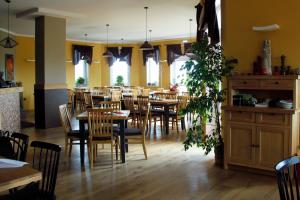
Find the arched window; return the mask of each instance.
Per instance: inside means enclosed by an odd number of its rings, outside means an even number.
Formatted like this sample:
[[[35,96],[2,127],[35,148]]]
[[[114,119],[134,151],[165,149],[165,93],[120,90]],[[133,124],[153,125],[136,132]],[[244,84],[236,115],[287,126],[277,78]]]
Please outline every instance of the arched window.
[[[159,74],[160,76],[159,69],[159,64],[155,62],[153,58],[148,58],[146,63],[147,73],[147,85],[150,86],[159,86]]]
[[[120,61],[120,59],[117,59],[110,68],[110,83],[112,86],[117,84],[117,78],[118,76],[122,76],[123,78],[123,83],[125,86],[129,86],[130,84],[130,66],[124,61]]]

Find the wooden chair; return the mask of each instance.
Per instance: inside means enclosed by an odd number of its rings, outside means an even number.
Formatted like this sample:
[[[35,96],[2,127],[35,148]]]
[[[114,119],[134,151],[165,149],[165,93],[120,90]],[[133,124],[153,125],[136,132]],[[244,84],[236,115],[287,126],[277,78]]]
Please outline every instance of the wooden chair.
[[[71,156],[72,149],[72,145],[79,145],[80,135],[80,134],[79,130],[73,130],[71,124],[71,120],[66,104],[64,104],[59,106],[59,110],[61,122],[64,129],[65,137],[65,155],[67,155],[69,150],[69,156]]]
[[[142,96],[149,96],[150,94],[150,89],[143,89],[142,92]]]
[[[179,127],[178,123],[179,119],[181,122],[181,126],[182,130],[185,130],[185,122],[184,120],[185,116],[180,113],[187,107],[188,99],[187,97],[183,96],[179,96],[178,99],[178,103],[175,110],[174,111],[170,111],[170,114],[169,114],[172,119],[172,130],[174,126],[174,122],[176,125],[177,132],[179,135]]]
[[[139,96],[137,97],[138,109],[138,122],[141,122],[144,117],[145,117],[146,113],[147,110],[150,103],[149,102],[149,96]],[[151,134],[151,124],[152,118],[151,113],[150,111],[149,118],[149,131]],[[141,127],[141,125],[142,124],[138,123],[138,127]]]
[[[29,136],[19,133],[12,133],[11,136],[7,135],[0,137],[0,155],[7,158],[22,161],[26,161],[27,150],[28,148]]]
[[[122,96],[122,94],[120,90],[112,90],[111,93],[111,100],[114,101],[120,101]]]
[[[73,114],[74,112],[74,91],[70,89],[68,89],[67,92],[68,96],[68,100],[67,107],[69,111],[69,113]]]
[[[85,108],[84,99],[84,90],[80,89],[78,89],[75,91],[76,107],[76,111],[83,112]]]
[[[113,111],[117,111],[121,110],[121,104],[120,100],[118,101],[101,101],[97,103],[97,108],[106,109],[112,109]]]
[[[111,146],[111,160],[113,166],[113,147],[115,147],[116,151],[116,156],[118,160],[118,154],[119,140],[118,136],[114,133],[113,125],[113,121],[111,112],[114,110],[110,109],[91,109],[93,110],[88,110],[88,116],[89,136],[88,145],[89,151],[90,167],[93,168],[93,164],[96,159],[97,151],[96,153],[97,147],[96,149],[97,144],[110,144]]]
[[[130,116],[129,116],[132,120],[132,125],[134,126],[136,125],[137,115],[138,114],[137,109],[135,105],[134,98],[131,96],[123,96],[124,101],[124,105],[126,110],[130,110]]]
[[[44,199],[55,200],[56,198],[55,193],[55,189],[58,170],[59,164],[59,160],[61,151],[61,147],[55,144],[48,143],[39,141],[33,141],[31,144],[32,149],[33,147],[33,152],[32,167],[42,172],[42,180],[39,185],[38,195],[38,199]]]
[[[86,92],[82,93],[84,94],[84,101],[85,109],[93,108],[94,106],[94,105],[91,92]]]
[[[145,116],[142,120],[142,118],[140,118],[141,121],[139,122],[141,126],[139,127],[141,128],[126,128],[125,131],[125,139],[127,140],[127,144],[142,144],[145,157],[146,161],[148,157],[146,149],[146,142],[145,137],[146,139],[147,127],[149,113],[150,107],[149,104],[145,111]]]
[[[299,171],[298,172],[300,161],[299,157],[295,156],[289,158],[279,162],[275,167],[276,174],[278,187],[280,198],[282,200],[291,200],[295,199],[299,200],[300,199],[299,190],[299,185],[298,180],[299,182],[300,175],[298,175]]]

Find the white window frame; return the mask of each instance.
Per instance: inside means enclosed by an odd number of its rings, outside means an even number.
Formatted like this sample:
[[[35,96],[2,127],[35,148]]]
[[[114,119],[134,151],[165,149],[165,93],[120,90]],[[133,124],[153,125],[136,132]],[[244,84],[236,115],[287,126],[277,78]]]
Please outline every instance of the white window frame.
[[[126,75],[122,74],[124,81],[124,86],[130,86],[130,70],[131,70],[129,65],[124,61],[120,61],[118,58],[111,67],[110,65],[110,85],[113,86],[116,84],[116,77],[121,74],[114,74],[117,72],[113,70],[117,70],[118,67],[120,67],[124,70],[125,69],[124,67],[128,68],[126,69],[127,73]],[[120,70],[119,68],[118,70]]]
[[[76,83],[78,78],[81,77],[85,79],[85,81],[83,85],[83,86],[87,86],[89,82],[89,66],[86,60],[80,60],[76,66],[75,64],[75,85]],[[81,68],[83,69],[80,69]]]
[[[159,82],[160,68],[159,63],[156,63],[153,58],[148,58],[146,64],[147,81],[147,86],[158,87],[160,83]]]

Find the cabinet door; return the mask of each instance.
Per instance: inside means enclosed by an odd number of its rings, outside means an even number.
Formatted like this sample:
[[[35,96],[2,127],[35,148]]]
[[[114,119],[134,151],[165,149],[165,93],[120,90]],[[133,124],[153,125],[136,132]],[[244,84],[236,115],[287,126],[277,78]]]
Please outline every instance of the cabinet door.
[[[228,163],[235,164],[239,164],[245,166],[251,166],[254,164],[255,160],[255,151],[253,150],[253,146],[255,138],[255,126],[248,125],[244,124],[237,124],[229,123],[227,127],[226,140],[224,141],[228,144],[226,144],[226,152]]]
[[[256,153],[256,164],[260,167],[266,168],[273,169],[275,164],[281,160],[282,160],[288,156],[288,147],[289,129],[280,127],[272,127],[266,126],[264,127],[258,127],[257,130],[257,136]]]

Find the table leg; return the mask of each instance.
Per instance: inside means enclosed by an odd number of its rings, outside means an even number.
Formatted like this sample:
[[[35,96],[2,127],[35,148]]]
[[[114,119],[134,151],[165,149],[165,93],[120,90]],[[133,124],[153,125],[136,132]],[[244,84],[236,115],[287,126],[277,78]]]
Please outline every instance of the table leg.
[[[84,159],[85,143],[86,136],[85,133],[85,128],[84,124],[85,125],[84,121],[81,120],[79,121],[80,137],[81,135],[80,140],[80,155],[81,167],[84,171]]]
[[[120,123],[120,138],[121,142],[120,140],[121,144],[120,144],[121,146],[121,157],[122,163],[125,163],[125,122],[123,119]]]
[[[165,125],[165,132],[167,136],[169,133],[169,105],[165,105],[164,107],[164,111]]]

